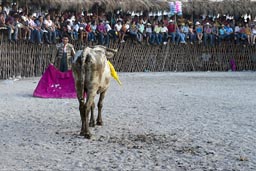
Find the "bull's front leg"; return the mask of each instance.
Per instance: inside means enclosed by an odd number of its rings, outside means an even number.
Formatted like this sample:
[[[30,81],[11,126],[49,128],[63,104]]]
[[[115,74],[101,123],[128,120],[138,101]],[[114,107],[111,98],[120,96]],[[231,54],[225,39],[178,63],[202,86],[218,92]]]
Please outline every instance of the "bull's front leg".
[[[87,96],[88,94],[87,99],[85,105],[85,116],[84,120],[85,126],[84,125],[85,135],[84,133],[85,138],[91,139],[89,138],[91,138],[91,134],[89,130],[89,113],[94,102],[94,98],[96,95],[96,93],[90,92],[88,92]]]
[[[101,125],[102,126],[103,125],[102,116],[103,101],[105,97],[106,91],[105,91],[101,93],[100,94],[100,95],[98,103],[98,114],[97,121],[97,125]]]
[[[91,115],[89,125],[90,127],[94,127],[95,125],[94,113],[95,105],[95,104],[94,101],[91,107]]]

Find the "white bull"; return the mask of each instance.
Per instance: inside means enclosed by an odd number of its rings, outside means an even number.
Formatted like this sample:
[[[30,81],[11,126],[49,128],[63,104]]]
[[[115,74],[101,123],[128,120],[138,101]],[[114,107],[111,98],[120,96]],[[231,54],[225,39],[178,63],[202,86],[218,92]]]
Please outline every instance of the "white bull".
[[[110,67],[108,63],[107,58],[113,57],[117,50],[107,48],[103,46],[95,46],[91,48],[87,47],[83,50],[77,52],[74,60],[72,65],[72,69],[75,81],[77,96],[79,103],[79,107],[82,124],[80,135],[85,136],[85,138],[90,138],[91,134],[88,127],[95,127],[94,110],[95,106],[94,99],[96,94],[100,94],[99,100],[97,106],[98,104],[98,110],[97,125],[103,125],[101,113],[102,112],[103,102],[107,89],[109,88],[111,75]],[[84,96],[85,92],[87,96],[85,103]],[[89,114],[90,110],[91,112],[90,123],[89,120]]]

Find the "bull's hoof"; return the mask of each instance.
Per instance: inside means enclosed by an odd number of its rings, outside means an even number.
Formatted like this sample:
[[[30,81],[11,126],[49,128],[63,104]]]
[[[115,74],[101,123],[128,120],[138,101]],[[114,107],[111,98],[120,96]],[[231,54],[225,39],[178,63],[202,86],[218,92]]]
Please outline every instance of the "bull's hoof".
[[[87,139],[90,139],[92,135],[90,133],[86,133],[85,135],[84,133],[84,137]]]
[[[81,130],[80,135],[80,136],[84,136],[86,139],[90,139],[92,135],[91,134],[91,133],[82,132]]]
[[[81,130],[80,135],[81,136],[85,136],[85,132],[82,132]]]
[[[97,125],[102,126],[103,126],[103,122],[101,121],[97,121]]]
[[[95,122],[90,122],[89,125],[89,127],[95,127]]]

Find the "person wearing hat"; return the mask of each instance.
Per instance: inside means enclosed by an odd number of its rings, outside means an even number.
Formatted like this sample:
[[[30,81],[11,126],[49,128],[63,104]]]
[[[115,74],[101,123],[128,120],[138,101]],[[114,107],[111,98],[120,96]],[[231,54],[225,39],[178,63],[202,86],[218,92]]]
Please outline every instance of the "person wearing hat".
[[[203,28],[199,22],[197,21],[195,25],[195,30],[197,37],[199,45],[200,44],[202,43],[203,33]]]
[[[177,26],[176,25],[172,19],[168,21],[170,22],[169,23],[167,27],[168,31],[168,37],[172,37],[172,43],[175,44],[175,39],[176,39],[178,35],[176,35]]]
[[[153,31],[152,28],[151,23],[148,23],[147,22],[145,31],[146,35],[146,41],[147,45],[154,43],[152,41],[152,35]]]
[[[209,22],[207,22],[204,26],[203,39],[204,37],[204,45],[207,46],[208,44],[208,40],[210,40],[210,45],[213,46],[213,39],[212,30],[211,26]]]
[[[222,41],[225,39],[226,35],[225,25],[223,24],[222,24],[219,30],[219,45],[221,42]]]
[[[40,43],[39,39],[38,39],[40,36],[40,32],[38,28],[38,25],[36,23],[36,15],[34,14],[35,15],[31,14],[28,14],[28,26],[30,30],[31,34],[30,35],[29,42],[32,43]]]

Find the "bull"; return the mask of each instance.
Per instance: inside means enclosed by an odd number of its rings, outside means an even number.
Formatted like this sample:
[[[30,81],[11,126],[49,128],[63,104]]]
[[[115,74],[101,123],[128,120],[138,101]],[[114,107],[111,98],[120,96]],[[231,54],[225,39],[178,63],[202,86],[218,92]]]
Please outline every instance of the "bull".
[[[98,108],[98,114],[96,122],[97,125],[103,125],[102,117],[102,113],[103,101],[107,91],[110,85],[111,71],[109,64],[107,59],[113,57],[117,51],[113,49],[107,48],[103,46],[98,45],[93,47],[87,47],[83,50],[78,51],[75,56],[74,60],[72,64],[72,70],[75,82],[76,91],[77,95],[77,98],[79,102],[79,107],[80,115],[82,123],[80,135],[86,138],[91,139],[91,134],[89,130],[89,126],[94,128],[95,124],[94,111],[95,106],[94,99],[97,94],[99,94],[99,98],[97,106]],[[91,111],[90,122],[89,121],[89,114]],[[87,97],[85,102],[85,93]]]

